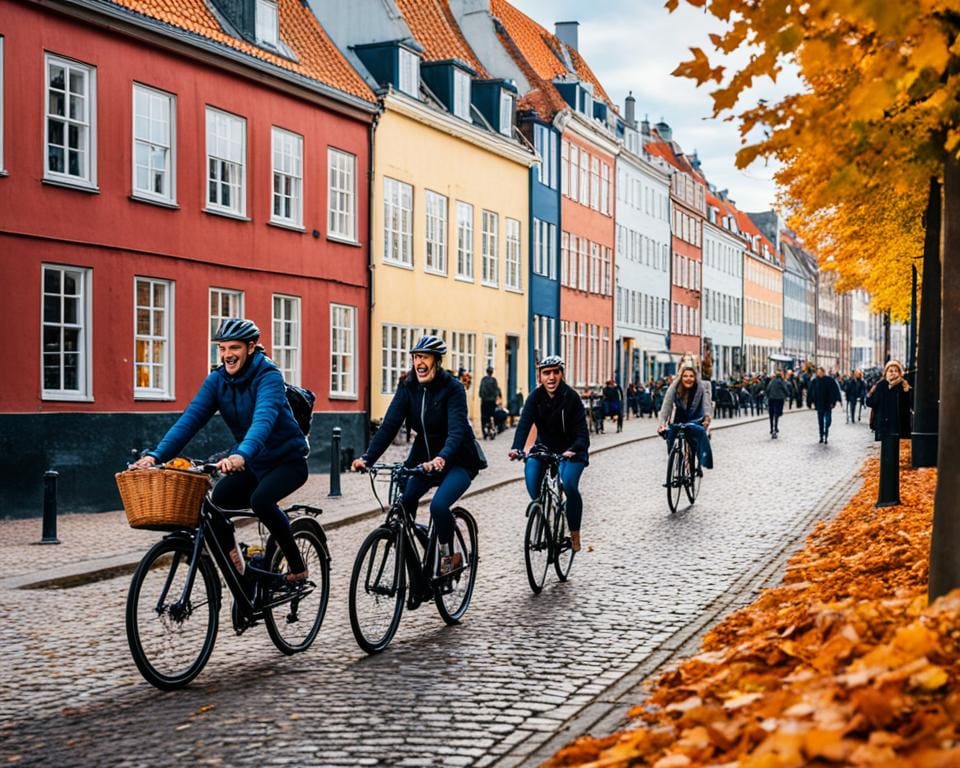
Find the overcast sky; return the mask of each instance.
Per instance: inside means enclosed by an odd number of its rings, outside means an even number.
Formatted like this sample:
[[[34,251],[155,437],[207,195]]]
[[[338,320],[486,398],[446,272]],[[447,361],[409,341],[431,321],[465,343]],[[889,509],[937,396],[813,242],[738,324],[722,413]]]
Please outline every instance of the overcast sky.
[[[582,0],[511,0],[515,6],[552,32],[556,21],[579,21],[579,49],[610,96],[622,110],[625,98],[630,90],[637,99],[637,120],[648,115],[652,124],[663,118],[673,129],[673,137],[687,153],[698,152],[707,179],[719,189],[728,189],[738,208],[745,211],[769,210],[774,202],[775,186],[772,180],[773,169],[760,160],[744,171],[735,169],[734,156],[741,146],[737,123],[711,119],[712,105],[708,86],[697,88],[692,80],[669,76],[677,64],[690,57],[689,48],[697,45],[710,55],[712,50],[708,32],[723,32],[723,27],[710,16],[681,0],[680,7],[672,15],[665,10],[663,0],[604,0],[597,2]],[[780,78],[778,85],[762,82],[751,93],[751,98],[777,98],[800,87],[794,78]]]

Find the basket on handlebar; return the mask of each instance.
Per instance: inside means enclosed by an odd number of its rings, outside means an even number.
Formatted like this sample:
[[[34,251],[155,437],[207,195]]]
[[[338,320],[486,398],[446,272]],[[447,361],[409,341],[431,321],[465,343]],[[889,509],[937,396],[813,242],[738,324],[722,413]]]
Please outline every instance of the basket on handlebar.
[[[209,477],[201,473],[170,470],[130,470],[116,474],[115,477],[129,525],[136,529],[165,530],[194,527],[198,524],[201,503],[210,483]]]

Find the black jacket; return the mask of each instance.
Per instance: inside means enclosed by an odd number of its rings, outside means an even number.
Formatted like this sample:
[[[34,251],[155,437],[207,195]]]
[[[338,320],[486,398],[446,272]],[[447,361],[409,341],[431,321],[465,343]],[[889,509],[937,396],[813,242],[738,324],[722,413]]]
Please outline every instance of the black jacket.
[[[574,460],[588,463],[589,435],[584,407],[579,395],[565,383],[561,382],[555,395],[551,398],[542,385],[538,386],[525,402],[516,430],[512,450],[523,450],[532,425],[537,426],[537,442],[546,446],[549,451],[560,454],[569,450],[575,453]]]
[[[822,377],[813,377],[810,382],[808,397],[808,402],[812,402],[815,406],[817,410],[830,410],[840,401],[841,397],[840,389],[836,380],[831,376],[826,375]]]
[[[768,400],[785,400],[791,395],[789,386],[785,380],[781,377],[774,377],[767,386],[766,391],[766,396]]]
[[[468,420],[465,390],[461,382],[445,370],[440,370],[434,379],[424,386],[420,385],[412,371],[402,379],[381,425],[363,456],[365,463],[375,462],[385,451],[404,423],[418,434],[404,463],[410,468],[439,456],[445,459],[448,466],[463,466],[473,478],[481,468],[473,430]]]
[[[885,437],[898,437],[903,440],[911,437],[911,412],[912,390],[908,392],[903,390],[902,386],[898,386],[891,390],[887,381],[883,378],[876,385],[872,393],[867,396],[866,404],[873,409],[872,423],[875,433],[875,439],[879,441]]]

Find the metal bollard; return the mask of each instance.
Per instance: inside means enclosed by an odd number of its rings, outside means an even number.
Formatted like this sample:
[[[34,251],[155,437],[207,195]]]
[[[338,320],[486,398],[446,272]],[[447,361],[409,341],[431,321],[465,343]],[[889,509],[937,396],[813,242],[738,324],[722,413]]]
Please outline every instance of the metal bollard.
[[[332,431],[333,435],[331,444],[330,467],[330,488],[329,497],[341,497],[340,474],[341,470],[340,459],[341,427],[334,427]]]
[[[61,544],[57,536],[57,480],[59,473],[53,470],[47,470],[44,474],[44,488],[42,534],[41,544]]]
[[[881,450],[877,507],[897,506],[901,503],[899,492],[899,444],[900,438],[896,436],[884,436],[881,441]]]

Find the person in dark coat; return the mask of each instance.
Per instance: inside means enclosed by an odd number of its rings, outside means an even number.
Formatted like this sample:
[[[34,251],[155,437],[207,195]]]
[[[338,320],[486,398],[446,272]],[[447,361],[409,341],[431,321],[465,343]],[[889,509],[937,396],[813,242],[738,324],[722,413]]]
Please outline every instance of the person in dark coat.
[[[861,390],[863,386],[862,377],[858,378],[859,371],[852,371],[850,376],[845,379],[842,386],[846,407],[846,411],[847,423],[855,423],[857,420],[857,409],[862,399],[863,395]]]
[[[882,378],[870,388],[866,400],[867,404],[872,410],[871,420],[875,435],[875,440],[881,442],[881,465],[899,467],[899,440],[911,438],[911,417],[912,389],[903,377],[903,366],[897,361],[891,360],[885,366]],[[878,507],[899,504],[899,471],[885,472],[881,469]]]
[[[617,426],[617,432],[622,432],[623,416],[623,393],[621,387],[616,383],[614,379],[609,379],[604,387],[602,391],[605,416],[616,418]]]
[[[770,425],[770,434],[772,439],[777,439],[779,432],[779,420],[783,413],[785,401],[789,395],[788,384],[784,379],[780,370],[777,370],[774,377],[767,386],[765,394],[768,404],[768,409]]]
[[[810,382],[808,396],[808,403],[816,407],[820,436],[819,443],[828,444],[829,431],[832,421],[832,410],[841,399],[841,394],[839,386],[834,378],[826,375],[823,367],[817,367],[815,376]]]

